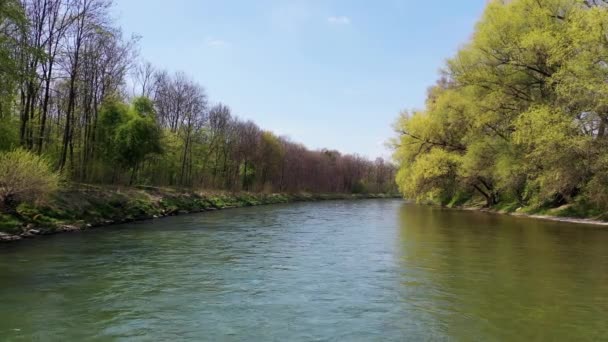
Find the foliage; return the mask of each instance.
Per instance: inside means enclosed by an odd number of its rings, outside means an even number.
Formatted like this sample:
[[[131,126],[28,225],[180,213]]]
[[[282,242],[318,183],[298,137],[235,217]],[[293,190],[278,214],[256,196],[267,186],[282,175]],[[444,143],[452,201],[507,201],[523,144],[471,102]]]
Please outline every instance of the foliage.
[[[19,138],[17,132],[18,122],[11,117],[7,117],[5,118],[0,118],[0,151],[4,151],[11,150],[17,147],[19,143]]]
[[[4,211],[10,213],[14,213],[19,203],[26,201],[32,201],[41,199],[58,189],[59,185],[59,175],[53,171],[48,161],[30,152],[20,149],[7,152],[0,153],[0,204]]]
[[[11,110],[11,104],[15,97],[14,91],[17,85],[19,74],[18,62],[14,53],[18,43],[16,36],[21,33],[26,22],[22,8],[18,0],[4,0],[0,2],[0,99],[0,120],[6,119]],[[0,131],[0,136],[5,132]]]
[[[401,116],[395,127],[399,135],[395,142],[395,159],[399,162],[398,182],[400,189],[408,198],[445,204],[457,202],[456,198],[484,198],[486,206],[511,207],[512,203],[533,208],[556,207],[568,204],[591,206],[607,211],[608,203],[604,195],[608,182],[607,171],[608,83],[608,8],[575,0],[514,0],[506,3],[496,1],[490,2],[470,42],[463,47],[449,60],[440,80],[430,89],[425,110]]]
[[[97,134],[100,142],[99,149],[101,157],[109,162],[113,162],[119,152],[115,135],[118,129],[128,121],[130,115],[128,106],[116,99],[111,99],[105,100],[102,105],[100,111]]]
[[[115,132],[115,144],[117,148],[116,160],[122,165],[130,167],[136,167],[139,163],[143,162],[148,155],[162,153],[161,140],[161,133],[159,128],[152,117],[136,115],[138,114],[131,114],[129,119],[123,124],[118,127]]]

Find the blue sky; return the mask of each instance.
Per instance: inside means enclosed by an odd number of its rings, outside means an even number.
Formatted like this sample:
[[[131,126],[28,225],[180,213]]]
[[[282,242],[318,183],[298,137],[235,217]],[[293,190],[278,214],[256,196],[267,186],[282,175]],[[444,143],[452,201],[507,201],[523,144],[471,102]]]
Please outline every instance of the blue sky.
[[[487,0],[446,1],[390,0],[254,0],[171,0],[115,0],[116,18],[127,35],[141,35],[140,56],[157,67],[175,71],[184,71],[204,86],[212,102],[222,102],[230,106],[239,117],[253,120],[261,127],[289,137],[314,149],[326,147],[349,153],[356,153],[372,158],[391,155],[383,143],[393,135],[391,126],[401,110],[423,107],[427,87],[433,84],[444,61],[468,40]]]

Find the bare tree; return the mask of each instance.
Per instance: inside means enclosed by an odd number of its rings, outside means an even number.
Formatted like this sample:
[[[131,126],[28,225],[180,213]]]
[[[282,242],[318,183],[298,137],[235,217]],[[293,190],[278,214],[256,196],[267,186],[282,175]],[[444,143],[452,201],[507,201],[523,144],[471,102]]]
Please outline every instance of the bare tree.
[[[155,81],[154,83],[155,70],[154,66],[148,61],[140,62],[135,68],[134,73],[134,79],[136,84],[139,88],[139,96],[147,97],[151,97],[154,91]],[[138,92],[135,90],[134,94]]]

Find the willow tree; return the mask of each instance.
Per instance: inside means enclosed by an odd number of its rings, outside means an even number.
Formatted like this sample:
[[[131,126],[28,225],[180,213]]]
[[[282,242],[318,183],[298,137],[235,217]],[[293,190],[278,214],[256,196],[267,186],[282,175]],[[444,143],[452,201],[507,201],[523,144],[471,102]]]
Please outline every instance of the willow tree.
[[[488,207],[501,202],[515,202],[519,205],[558,205],[593,198],[598,191],[596,186],[607,179],[605,139],[608,108],[606,104],[607,86],[608,10],[604,6],[576,0],[516,0],[508,2],[493,2],[489,4],[470,42],[448,61],[442,80],[429,93],[425,110],[401,117],[396,126],[399,137],[396,141],[396,156],[401,166],[397,182],[406,196],[448,204],[480,196]],[[595,183],[595,189],[588,186]]]

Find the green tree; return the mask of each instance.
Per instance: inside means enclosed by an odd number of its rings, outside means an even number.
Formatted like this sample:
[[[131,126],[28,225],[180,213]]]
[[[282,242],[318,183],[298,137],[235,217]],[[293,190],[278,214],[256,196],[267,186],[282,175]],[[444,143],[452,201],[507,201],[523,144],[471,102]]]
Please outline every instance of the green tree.
[[[135,179],[135,175],[140,164],[151,154],[158,154],[162,152],[161,141],[161,132],[155,122],[149,118],[135,116],[117,129],[115,139],[117,147],[117,160],[123,167],[130,168],[132,172],[129,184],[133,183]]]
[[[100,119],[99,126],[100,146],[104,160],[110,165],[116,164],[122,168],[131,170],[130,184],[134,182],[138,168],[150,155],[162,153],[162,132],[156,121],[155,111],[151,101],[145,98],[136,98],[131,107],[115,99],[103,104]]]
[[[18,38],[25,29],[26,20],[20,3],[16,0],[4,0],[0,2],[0,100],[0,120],[6,119],[12,112],[13,102],[15,101],[16,89],[20,74],[18,60],[16,57],[18,52],[19,46]]]
[[[513,0],[506,4],[496,1],[489,4],[471,40],[449,61],[440,81],[430,90],[425,110],[401,117],[395,127],[400,136],[395,142],[395,157],[401,166],[397,180],[402,191],[407,197],[444,203],[454,202],[454,198],[465,194],[483,198],[487,206],[510,201],[522,206],[559,205],[592,199],[596,205],[608,204],[600,193],[606,185],[608,170],[605,156],[607,152],[608,99],[608,9],[604,6],[591,6],[586,2],[574,0]]]
[[[257,164],[257,168],[259,171],[260,178],[258,180],[262,188],[267,190],[272,180],[275,180],[277,186],[280,183],[282,167],[282,163],[284,156],[284,151],[278,138],[272,133],[267,131],[262,133],[260,142],[259,153],[259,161]]]

